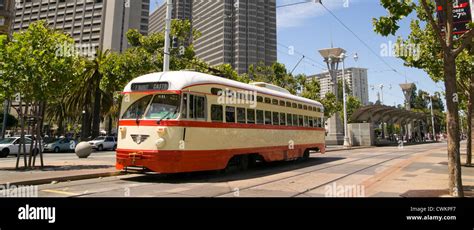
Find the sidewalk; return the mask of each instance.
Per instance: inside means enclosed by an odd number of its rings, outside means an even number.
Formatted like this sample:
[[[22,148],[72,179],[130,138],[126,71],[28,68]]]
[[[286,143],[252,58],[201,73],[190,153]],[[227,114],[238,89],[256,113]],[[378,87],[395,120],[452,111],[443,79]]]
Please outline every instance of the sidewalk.
[[[80,159],[73,153],[61,153],[57,154],[51,153],[45,153],[44,158],[44,163],[45,167],[42,169],[37,168],[28,170],[15,170],[16,158],[14,155],[0,160],[0,186],[8,184],[13,185],[32,185],[54,183],[63,181],[85,179],[118,175],[120,172],[115,169],[115,152],[95,152],[88,158],[84,159]],[[24,166],[23,157],[20,160],[20,167]],[[36,165],[39,166],[39,156],[36,160]]]
[[[446,148],[434,150],[427,153],[420,154],[408,159],[402,161],[386,170],[380,174],[361,184],[365,186],[367,196],[374,197],[450,197],[447,189],[448,185],[448,163],[447,161]],[[462,166],[462,175],[465,197],[474,197],[474,167],[468,167]],[[466,149],[466,142],[461,142],[461,163],[465,165]]]

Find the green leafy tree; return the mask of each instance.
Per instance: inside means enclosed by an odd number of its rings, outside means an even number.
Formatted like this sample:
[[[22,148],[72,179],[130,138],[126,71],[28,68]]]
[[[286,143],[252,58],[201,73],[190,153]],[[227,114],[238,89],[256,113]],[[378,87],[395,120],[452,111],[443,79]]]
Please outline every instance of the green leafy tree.
[[[29,114],[35,119],[34,133],[39,137],[33,145],[41,145],[42,127],[45,111],[49,101],[53,101],[67,89],[66,84],[74,80],[76,76],[75,67],[79,62],[77,58],[73,55],[69,55],[64,51],[74,47],[74,40],[69,36],[49,28],[45,21],[38,21],[30,24],[28,28],[20,33],[14,33],[12,40],[0,46],[1,53],[0,60],[0,68],[3,72],[1,79],[0,90],[5,98],[11,98],[16,94],[20,94],[21,102],[26,105],[26,108],[32,107],[33,114]],[[20,109],[20,126],[24,135],[24,131],[26,110]],[[29,166],[31,166],[32,146],[31,144]],[[41,163],[43,165],[42,153],[40,151]],[[24,144],[22,150],[26,152]]]
[[[435,8],[434,1],[428,0],[420,0],[415,3],[411,1],[385,0],[381,0],[381,5],[388,11],[389,15],[380,17],[373,20],[374,30],[378,33],[384,36],[395,35],[399,28],[399,22],[415,11],[417,18],[412,20],[411,25],[411,33],[408,41],[417,44],[421,44],[419,49],[415,55],[409,55],[401,58],[411,65],[424,70],[435,80],[444,80],[446,90],[447,112],[446,116],[448,139],[448,152],[449,192],[451,196],[463,197],[463,190],[461,172],[459,135],[458,97],[457,82],[456,58],[463,52],[472,41],[474,34],[474,30],[470,30],[462,35],[456,38],[453,35],[454,26],[453,21],[453,0],[440,1],[441,5],[446,12],[446,19],[441,26],[434,20]],[[435,61],[426,61],[426,56],[433,56]],[[442,34],[442,27],[446,29]],[[424,21],[426,25],[419,23]]]

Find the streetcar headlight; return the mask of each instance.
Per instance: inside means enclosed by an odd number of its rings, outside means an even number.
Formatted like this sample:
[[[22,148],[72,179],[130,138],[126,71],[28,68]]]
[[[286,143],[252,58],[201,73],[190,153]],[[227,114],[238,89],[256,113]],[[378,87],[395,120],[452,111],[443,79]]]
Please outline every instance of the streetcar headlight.
[[[126,127],[120,127],[121,138],[124,139],[126,136]]]
[[[158,147],[156,148],[160,148],[164,146],[166,141],[165,140],[164,138],[158,138],[156,142],[155,141],[155,145]]]
[[[162,136],[166,134],[166,128],[165,127],[161,127],[157,129],[157,132],[158,136]]]

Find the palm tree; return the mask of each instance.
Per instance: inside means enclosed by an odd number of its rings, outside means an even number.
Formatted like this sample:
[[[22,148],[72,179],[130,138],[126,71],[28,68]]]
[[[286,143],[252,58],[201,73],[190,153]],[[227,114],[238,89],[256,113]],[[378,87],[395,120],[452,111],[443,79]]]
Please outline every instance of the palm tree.
[[[82,79],[79,87],[76,88],[69,96],[66,100],[67,102],[67,110],[79,112],[79,111],[83,111],[83,126],[82,139],[86,138],[90,136],[93,138],[99,136],[101,116],[101,101],[106,100],[107,94],[99,86],[104,75],[103,71],[103,67],[106,63],[109,55],[109,49],[104,52],[98,50],[94,59],[88,60],[90,59],[85,60],[84,71],[82,75]]]

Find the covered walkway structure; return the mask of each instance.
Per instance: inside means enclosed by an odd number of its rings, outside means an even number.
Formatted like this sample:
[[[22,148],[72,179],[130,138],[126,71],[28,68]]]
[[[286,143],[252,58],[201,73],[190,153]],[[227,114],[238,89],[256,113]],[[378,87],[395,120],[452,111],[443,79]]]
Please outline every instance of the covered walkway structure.
[[[351,117],[352,123],[369,123],[373,125],[373,127],[379,127],[378,130],[374,130],[374,135],[376,144],[380,144],[394,142],[398,142],[401,140],[404,142],[421,142],[425,141],[425,136],[427,133],[427,115],[423,113],[415,112],[383,105],[370,105],[361,108],[354,112]]]

